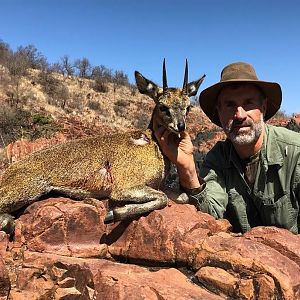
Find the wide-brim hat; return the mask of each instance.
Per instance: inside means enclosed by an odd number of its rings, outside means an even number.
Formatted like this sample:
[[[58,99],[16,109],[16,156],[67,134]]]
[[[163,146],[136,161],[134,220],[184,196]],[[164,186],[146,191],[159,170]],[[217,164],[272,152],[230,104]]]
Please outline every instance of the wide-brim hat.
[[[280,85],[278,83],[272,82],[262,81],[258,79],[256,73],[254,69],[250,64],[242,62],[237,62],[229,65],[224,68],[221,73],[221,78],[219,82],[203,90],[200,94],[199,99],[200,105],[202,109],[212,122],[221,127],[222,127],[219,118],[218,113],[216,109],[218,96],[222,88],[230,84],[235,83],[252,83],[259,87],[263,92],[267,99],[267,106],[265,116],[265,121],[271,118],[279,109],[281,104],[282,98],[282,93]]]

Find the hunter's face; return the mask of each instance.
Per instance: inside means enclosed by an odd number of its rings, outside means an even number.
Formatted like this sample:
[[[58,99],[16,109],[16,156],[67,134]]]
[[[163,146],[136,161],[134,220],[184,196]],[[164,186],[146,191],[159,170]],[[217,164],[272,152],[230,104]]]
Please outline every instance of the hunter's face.
[[[228,138],[235,144],[243,145],[255,143],[261,134],[263,129],[264,119],[264,115],[266,108],[266,103],[260,90],[255,85],[246,83],[244,84],[232,85],[224,87],[221,91],[218,97],[218,102],[217,106],[219,118],[222,126]]]

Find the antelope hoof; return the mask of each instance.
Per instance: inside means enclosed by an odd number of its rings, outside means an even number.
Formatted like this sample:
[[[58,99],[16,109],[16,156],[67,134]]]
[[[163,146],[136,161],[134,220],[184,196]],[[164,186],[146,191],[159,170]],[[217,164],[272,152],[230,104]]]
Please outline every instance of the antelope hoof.
[[[6,214],[0,214],[0,229],[8,234],[12,235],[14,233],[15,225],[14,217],[10,215],[5,213]]]
[[[114,222],[114,215],[113,210],[109,210],[111,211],[108,211],[106,215],[104,220],[104,224],[109,224]]]

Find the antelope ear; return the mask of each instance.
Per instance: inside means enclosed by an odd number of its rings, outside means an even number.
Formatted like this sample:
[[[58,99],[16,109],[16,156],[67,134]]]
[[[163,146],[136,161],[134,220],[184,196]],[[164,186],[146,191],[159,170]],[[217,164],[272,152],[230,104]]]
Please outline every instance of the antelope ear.
[[[161,88],[153,82],[144,77],[142,74],[137,71],[135,71],[135,76],[136,84],[140,93],[143,94],[145,94],[149,96],[156,101],[158,97],[158,94],[161,93]]]
[[[204,74],[202,77],[195,81],[191,82],[187,84],[187,89],[188,95],[189,97],[194,96],[197,94],[198,90],[206,75]]]

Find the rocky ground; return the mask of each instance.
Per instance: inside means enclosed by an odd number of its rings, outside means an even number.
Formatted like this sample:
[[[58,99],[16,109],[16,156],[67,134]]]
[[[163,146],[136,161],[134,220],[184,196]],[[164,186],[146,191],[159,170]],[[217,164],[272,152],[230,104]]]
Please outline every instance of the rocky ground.
[[[27,208],[24,214],[18,219],[14,239],[10,241],[7,235],[2,232],[0,236],[0,299],[182,299],[300,299],[300,235],[294,235],[287,230],[270,227],[258,227],[243,235],[233,234],[230,230],[230,224],[225,220],[216,220],[207,214],[199,212],[191,205],[170,203],[165,209],[155,211],[136,220],[118,223],[113,225],[104,225],[103,221],[106,211],[106,203],[94,200],[78,202],[65,198],[52,198],[35,203]]]

